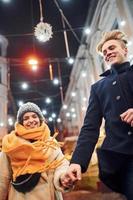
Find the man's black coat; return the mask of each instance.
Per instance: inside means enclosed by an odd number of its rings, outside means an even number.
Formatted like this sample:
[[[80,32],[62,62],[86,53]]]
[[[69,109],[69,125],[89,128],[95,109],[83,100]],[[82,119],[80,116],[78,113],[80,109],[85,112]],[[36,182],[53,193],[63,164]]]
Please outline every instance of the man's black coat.
[[[83,173],[86,171],[95,146],[99,136],[99,131],[103,117],[105,120],[105,128],[106,136],[101,147],[98,151],[99,163],[101,168],[111,172],[117,170],[123,162],[123,158],[127,156],[133,155],[133,129],[130,125],[126,123],[121,121],[120,115],[128,109],[133,107],[133,68],[128,61],[124,63],[117,65],[112,66],[111,69],[105,72],[100,76],[104,76],[104,78],[94,84],[91,88],[91,92],[89,100],[89,105],[87,109],[86,114],[84,121],[78,140],[76,148],[71,159],[71,163],[75,163],[80,164]]]

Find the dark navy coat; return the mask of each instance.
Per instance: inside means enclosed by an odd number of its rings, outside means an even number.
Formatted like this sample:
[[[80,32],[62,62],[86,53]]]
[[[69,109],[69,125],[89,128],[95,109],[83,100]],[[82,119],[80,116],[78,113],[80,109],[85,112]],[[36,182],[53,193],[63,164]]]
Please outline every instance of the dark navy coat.
[[[101,147],[98,151],[99,160],[100,166],[104,167],[111,171],[118,167],[122,164],[124,156],[128,156],[133,155],[133,129],[130,125],[126,123],[121,121],[120,115],[124,112],[129,108],[133,108],[133,68],[128,61],[124,63],[117,65],[112,66],[110,70],[108,70],[101,75],[105,77],[91,86],[91,92],[89,100],[89,105],[87,109],[86,114],[82,128],[78,139],[76,148],[71,159],[71,163],[75,163],[80,164],[83,173],[86,171],[93,152],[99,136],[99,131],[103,117],[105,120],[105,128],[106,136]],[[116,160],[119,162],[117,167]],[[118,153],[118,158],[116,157]],[[105,156],[107,158],[104,160]],[[107,168],[110,167],[110,169]]]

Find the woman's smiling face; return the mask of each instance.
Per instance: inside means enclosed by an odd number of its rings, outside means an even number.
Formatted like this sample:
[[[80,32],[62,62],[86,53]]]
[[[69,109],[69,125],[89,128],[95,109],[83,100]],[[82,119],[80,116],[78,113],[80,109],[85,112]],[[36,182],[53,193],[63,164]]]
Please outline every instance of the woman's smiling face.
[[[23,125],[26,129],[30,129],[39,127],[41,124],[40,120],[37,114],[33,112],[28,112],[24,114],[23,117]]]

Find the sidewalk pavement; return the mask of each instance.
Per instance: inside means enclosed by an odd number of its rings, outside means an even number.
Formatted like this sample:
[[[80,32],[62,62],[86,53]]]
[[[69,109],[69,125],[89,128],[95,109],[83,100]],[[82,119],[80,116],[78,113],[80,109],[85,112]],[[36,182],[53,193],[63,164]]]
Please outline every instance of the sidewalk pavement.
[[[116,193],[112,192],[108,193],[92,192],[81,190],[77,191],[74,191],[66,193],[63,194],[64,200],[126,200],[126,199],[123,195]]]

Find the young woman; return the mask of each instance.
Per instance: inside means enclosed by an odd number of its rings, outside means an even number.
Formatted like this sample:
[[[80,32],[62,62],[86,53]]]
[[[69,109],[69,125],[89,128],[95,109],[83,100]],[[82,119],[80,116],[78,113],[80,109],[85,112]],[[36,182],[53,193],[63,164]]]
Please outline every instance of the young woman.
[[[20,107],[17,114],[17,121],[15,124],[15,129],[11,133],[7,135],[3,138],[2,147],[2,151],[0,154],[0,200],[39,200],[61,200],[62,196],[61,192],[65,189],[65,184],[63,180],[63,175],[68,167],[69,163],[64,157],[61,151],[60,147],[60,143],[56,141],[54,135],[52,138],[50,135],[50,131],[45,121],[41,111],[39,107],[35,103],[28,102]]]

